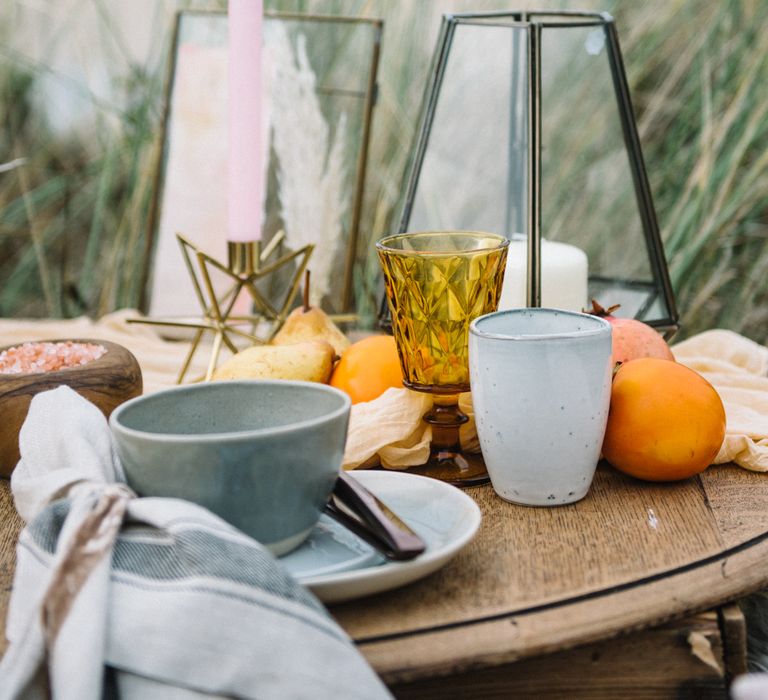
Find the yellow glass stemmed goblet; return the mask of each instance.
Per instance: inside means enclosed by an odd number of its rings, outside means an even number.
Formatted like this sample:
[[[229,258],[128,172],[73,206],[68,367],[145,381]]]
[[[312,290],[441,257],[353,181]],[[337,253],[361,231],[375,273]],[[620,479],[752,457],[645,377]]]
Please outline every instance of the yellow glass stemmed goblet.
[[[392,326],[406,387],[433,394],[433,408],[423,416],[432,428],[431,452],[427,463],[409,470],[458,485],[470,485],[487,481],[488,477],[481,455],[461,452],[458,428],[469,419],[458,407],[458,394],[469,390],[468,348],[469,326],[474,318],[496,310],[500,295],[509,241],[502,236],[488,233],[463,231],[405,233],[386,237],[377,242],[376,247],[383,270],[385,286],[392,319]]]

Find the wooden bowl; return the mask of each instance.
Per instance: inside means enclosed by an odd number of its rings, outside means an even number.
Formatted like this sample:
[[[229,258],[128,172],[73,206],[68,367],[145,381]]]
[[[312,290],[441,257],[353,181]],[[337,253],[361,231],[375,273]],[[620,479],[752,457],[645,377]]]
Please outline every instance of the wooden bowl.
[[[117,344],[101,340],[87,339],[67,339],[74,343],[89,343],[103,346],[107,351],[102,356],[83,365],[50,372],[9,374],[0,374],[0,473],[2,477],[9,477],[20,457],[18,439],[19,431],[26,417],[31,400],[35,394],[64,385],[68,386],[98,407],[107,418],[116,407],[125,401],[141,394],[143,388],[141,370],[135,357],[125,348]],[[0,352],[11,347],[16,347],[22,343],[17,343],[11,346],[0,348]],[[60,339],[41,342],[67,342]]]

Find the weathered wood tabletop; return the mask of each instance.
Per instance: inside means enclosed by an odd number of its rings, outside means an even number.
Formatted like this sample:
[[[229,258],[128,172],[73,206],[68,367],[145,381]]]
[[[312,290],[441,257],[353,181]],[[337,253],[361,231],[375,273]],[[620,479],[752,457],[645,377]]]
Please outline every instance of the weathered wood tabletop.
[[[489,485],[466,491],[480,504],[484,519],[477,538],[443,569],[422,580],[399,589],[349,603],[331,606],[331,611],[384,679],[393,684],[494,666],[606,638],[631,630],[648,627],[716,606],[768,586],[768,476],[751,473],[734,466],[712,467],[699,477],[675,484],[640,483],[601,465],[589,495],[578,504],[553,508],[528,508],[509,504],[496,497]],[[0,624],[5,619],[13,566],[13,547],[20,523],[12,508],[7,480],[0,484]]]
[[[675,484],[651,484],[630,479],[601,464],[588,497],[575,505],[552,508],[528,508],[505,503],[487,486],[468,490],[482,508],[483,520],[477,539],[439,572],[408,587],[331,608],[332,613],[358,643],[360,649],[389,684],[507,663],[654,625],[722,604],[768,586],[768,477],[733,466],[712,467],[698,477]]]

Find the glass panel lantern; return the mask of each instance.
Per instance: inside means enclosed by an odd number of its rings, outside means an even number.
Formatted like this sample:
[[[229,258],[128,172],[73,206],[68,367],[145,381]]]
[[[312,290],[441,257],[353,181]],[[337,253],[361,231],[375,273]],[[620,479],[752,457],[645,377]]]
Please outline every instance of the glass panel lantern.
[[[506,12],[502,13],[445,15],[427,87],[399,231],[464,229],[501,233],[511,240],[500,308],[541,305],[581,310],[594,298],[604,306],[621,304],[615,315],[638,318],[670,334],[676,329],[678,318],[641,152],[614,21],[604,13]],[[386,325],[386,305],[382,306],[382,323]]]

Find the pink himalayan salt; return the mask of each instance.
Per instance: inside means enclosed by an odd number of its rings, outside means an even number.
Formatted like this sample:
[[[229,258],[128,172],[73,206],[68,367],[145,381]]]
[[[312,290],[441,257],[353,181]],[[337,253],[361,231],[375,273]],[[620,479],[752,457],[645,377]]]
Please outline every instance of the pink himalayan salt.
[[[0,353],[0,374],[39,373],[54,371],[83,365],[102,356],[106,351],[105,346],[88,343],[74,343],[70,341],[62,342],[26,342],[21,345],[12,347]]]

